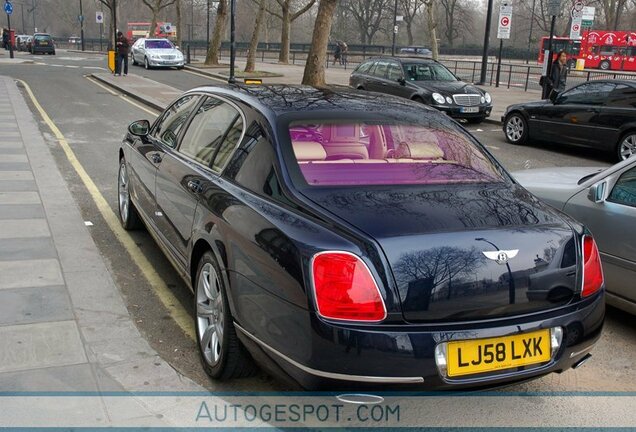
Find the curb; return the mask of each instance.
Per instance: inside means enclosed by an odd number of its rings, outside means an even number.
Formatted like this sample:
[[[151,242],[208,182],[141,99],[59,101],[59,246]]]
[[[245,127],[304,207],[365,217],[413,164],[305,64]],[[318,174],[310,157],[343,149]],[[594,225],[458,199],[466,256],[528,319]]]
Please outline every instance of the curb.
[[[148,106],[157,111],[162,112],[166,107],[162,105],[157,102],[144,97],[136,93],[119,86],[114,85],[110,82],[101,78],[96,74],[89,74],[92,78],[102,83],[103,84],[115,89],[132,98]]]
[[[105,55],[108,53],[105,51],[98,51],[84,50],[86,51],[78,50],[74,50],[67,49],[66,52],[85,54],[100,54]]]
[[[228,77],[217,73],[206,71],[196,67],[190,66],[186,64],[185,66],[184,64],[184,69],[193,72],[197,72],[197,73],[221,80],[227,83]]]

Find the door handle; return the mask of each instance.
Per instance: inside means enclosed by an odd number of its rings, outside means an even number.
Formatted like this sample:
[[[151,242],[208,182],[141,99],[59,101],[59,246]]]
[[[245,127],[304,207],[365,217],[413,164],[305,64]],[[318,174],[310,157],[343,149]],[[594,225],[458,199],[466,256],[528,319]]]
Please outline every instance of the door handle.
[[[160,153],[153,153],[151,157],[153,162],[159,164],[157,163],[161,163],[162,159],[162,157]]]
[[[203,192],[203,188],[200,183],[199,181],[190,180],[187,184],[188,188],[193,192],[198,194]]]

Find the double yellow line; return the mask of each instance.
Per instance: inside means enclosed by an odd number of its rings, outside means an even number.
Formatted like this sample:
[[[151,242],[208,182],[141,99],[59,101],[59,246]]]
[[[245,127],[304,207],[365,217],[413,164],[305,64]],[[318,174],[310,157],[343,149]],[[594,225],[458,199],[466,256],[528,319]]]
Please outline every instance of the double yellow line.
[[[178,326],[190,337],[194,339],[195,335],[193,318],[180,303],[139,247],[131,237],[122,227],[117,216],[77,158],[66,139],[35,97],[29,85],[22,80],[16,80],[23,85],[33,104],[59,143],[70,163],[84,184],[109,228],[128,253],[143,275],[154,290],[156,295]],[[156,112],[152,111],[92,80],[90,80],[111,93],[120,97],[136,107],[156,116]],[[117,181],[114,176],[113,181]]]

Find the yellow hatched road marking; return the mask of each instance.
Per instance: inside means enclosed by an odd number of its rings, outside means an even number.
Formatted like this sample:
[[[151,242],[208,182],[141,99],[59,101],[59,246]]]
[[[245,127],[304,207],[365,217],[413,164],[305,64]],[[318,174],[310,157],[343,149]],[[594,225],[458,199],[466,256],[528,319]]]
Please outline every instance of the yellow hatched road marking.
[[[66,157],[77,173],[89,192],[98,209],[111,231],[127,251],[146,279],[153,288],[156,295],[179,327],[190,337],[194,340],[194,326],[193,319],[181,304],[128,233],[122,228],[119,219],[77,158],[66,139],[37,100],[28,84],[21,80],[17,80],[24,86],[32,102],[45,122],[51,130],[65,153]]]

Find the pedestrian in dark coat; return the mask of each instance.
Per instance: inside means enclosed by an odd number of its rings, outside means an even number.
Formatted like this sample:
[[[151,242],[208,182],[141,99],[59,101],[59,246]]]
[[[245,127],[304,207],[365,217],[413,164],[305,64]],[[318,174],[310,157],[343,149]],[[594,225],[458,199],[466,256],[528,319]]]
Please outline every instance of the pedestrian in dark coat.
[[[116,65],[115,76],[121,75],[123,65],[123,76],[127,76],[128,70],[128,63],[129,41],[123,34],[120,30],[117,34],[117,40],[116,44],[117,50],[117,58]]]

